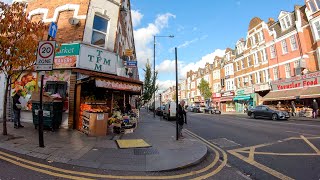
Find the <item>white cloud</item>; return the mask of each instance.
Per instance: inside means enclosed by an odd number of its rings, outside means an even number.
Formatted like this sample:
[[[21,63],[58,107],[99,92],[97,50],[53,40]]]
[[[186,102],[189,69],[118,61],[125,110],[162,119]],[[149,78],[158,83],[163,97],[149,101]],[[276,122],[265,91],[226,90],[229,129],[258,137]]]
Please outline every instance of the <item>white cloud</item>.
[[[138,63],[140,68],[145,66],[145,64],[147,61],[147,59],[151,59],[153,54],[152,46],[150,45],[153,40],[153,36],[159,34],[162,29],[168,27],[168,23],[170,18],[175,18],[175,15],[174,15],[170,13],[166,13],[164,14],[158,15],[154,22],[149,24],[145,27],[140,28],[136,30],[134,30],[135,46],[136,47]]]
[[[176,82],[173,80],[167,80],[163,81],[159,80],[157,82],[159,89],[160,92],[162,92],[170,87],[174,86]]]
[[[132,19],[133,27],[135,27],[139,26],[142,18],[143,18],[143,14],[140,13],[139,10],[131,10]]]
[[[192,27],[194,28],[191,30],[196,31],[199,29],[197,27]]]
[[[241,1],[237,1],[236,4],[236,5],[240,6],[241,5]]]
[[[195,62],[192,62],[187,64],[182,61],[178,61],[178,67],[179,75],[179,79],[185,79],[186,77],[187,72],[191,70],[196,71],[199,69],[197,68],[204,68],[206,63],[213,63],[213,61],[216,56],[223,57],[225,54],[225,50],[218,49],[213,52],[202,57],[199,61]],[[156,66],[156,70],[160,73],[158,74],[165,73],[174,73],[175,71],[175,60],[164,60],[160,65]]]
[[[199,67],[200,68],[204,68],[206,63],[213,63],[214,58],[217,56],[221,57],[224,56],[225,52],[225,50],[217,49],[215,51],[202,57],[201,60],[198,61],[194,63],[194,62],[184,65],[179,74],[180,74],[181,78],[186,78],[186,75],[188,71],[192,70],[197,71]]]

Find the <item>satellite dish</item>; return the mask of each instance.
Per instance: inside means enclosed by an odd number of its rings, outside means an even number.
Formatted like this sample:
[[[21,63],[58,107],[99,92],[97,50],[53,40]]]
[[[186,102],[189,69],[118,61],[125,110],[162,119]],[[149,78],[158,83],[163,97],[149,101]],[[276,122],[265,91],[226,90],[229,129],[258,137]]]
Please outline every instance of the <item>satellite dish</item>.
[[[78,25],[80,22],[80,20],[76,18],[69,18],[69,23],[72,25]]]

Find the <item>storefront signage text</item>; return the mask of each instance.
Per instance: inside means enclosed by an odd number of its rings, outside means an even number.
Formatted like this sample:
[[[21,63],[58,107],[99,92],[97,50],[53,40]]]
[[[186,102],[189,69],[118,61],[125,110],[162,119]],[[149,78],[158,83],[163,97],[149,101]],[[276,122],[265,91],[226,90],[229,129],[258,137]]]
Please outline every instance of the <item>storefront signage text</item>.
[[[236,94],[232,91],[227,92],[221,93],[221,96],[224,97],[230,96],[234,96]]]
[[[96,86],[99,87],[101,87],[110,89],[130,91],[136,92],[140,92],[141,90],[141,86],[132,84],[118,82],[106,80],[98,80],[97,78],[96,82]]]
[[[240,95],[244,95],[253,93],[253,88],[243,88],[245,89],[241,89],[237,90],[235,94],[238,96]]]
[[[287,82],[285,85],[285,83],[281,85],[282,84],[277,85],[274,85],[272,86],[275,91],[275,89],[279,90],[283,90],[296,88],[312,86],[320,84],[319,83],[320,78],[313,78],[315,79],[299,80],[301,81],[292,82],[288,84]]]
[[[77,67],[85,69],[93,70],[94,71],[116,74],[116,63],[118,59],[118,57],[115,53],[109,52],[105,50],[100,49],[85,45],[81,44],[80,55],[80,60],[77,66]]]
[[[62,44],[60,48],[60,51],[56,53],[55,57],[56,55],[56,57],[59,56],[72,56],[79,55],[80,44]]]
[[[254,85],[255,92],[263,91],[270,90],[270,87],[268,83],[264,84],[258,85]]]
[[[54,68],[71,68],[76,67],[77,56],[58,56],[60,57],[55,57],[54,62]]]

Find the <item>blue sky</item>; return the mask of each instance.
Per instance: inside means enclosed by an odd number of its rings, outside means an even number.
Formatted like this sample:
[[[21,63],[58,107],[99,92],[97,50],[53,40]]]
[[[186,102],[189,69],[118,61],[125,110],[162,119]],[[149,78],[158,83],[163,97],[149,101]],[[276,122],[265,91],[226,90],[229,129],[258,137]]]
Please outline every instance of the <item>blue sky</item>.
[[[252,18],[257,16],[266,21],[271,17],[276,20],[281,10],[293,12],[294,5],[305,5],[304,0],[225,0],[221,1],[215,0],[187,0],[131,0],[132,8],[131,6],[135,32],[135,40],[139,64],[140,67],[144,67],[144,63],[149,59],[153,63],[153,35],[174,35],[174,39],[166,38],[157,38],[156,49],[156,67],[159,72],[159,80],[160,88],[164,89],[173,83],[175,79],[174,75],[174,53],[173,48],[178,46],[178,54],[180,73],[180,78],[183,78],[188,70],[192,69],[196,70],[208,61],[212,62],[214,56],[223,54],[223,50],[228,47],[234,48],[236,42],[241,38],[245,38],[248,29],[249,23]],[[141,79],[143,79],[143,71],[140,71]]]

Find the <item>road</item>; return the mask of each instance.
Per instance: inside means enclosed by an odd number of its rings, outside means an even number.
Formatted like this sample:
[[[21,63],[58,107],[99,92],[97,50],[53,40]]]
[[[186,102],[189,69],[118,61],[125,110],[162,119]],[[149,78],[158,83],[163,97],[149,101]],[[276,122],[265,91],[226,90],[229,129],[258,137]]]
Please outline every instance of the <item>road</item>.
[[[225,115],[215,115],[189,112],[188,115],[188,123],[184,128],[219,146],[228,153],[228,164],[254,179],[309,179],[320,180],[320,122],[302,121],[275,121],[260,119],[251,119],[245,116]]]

